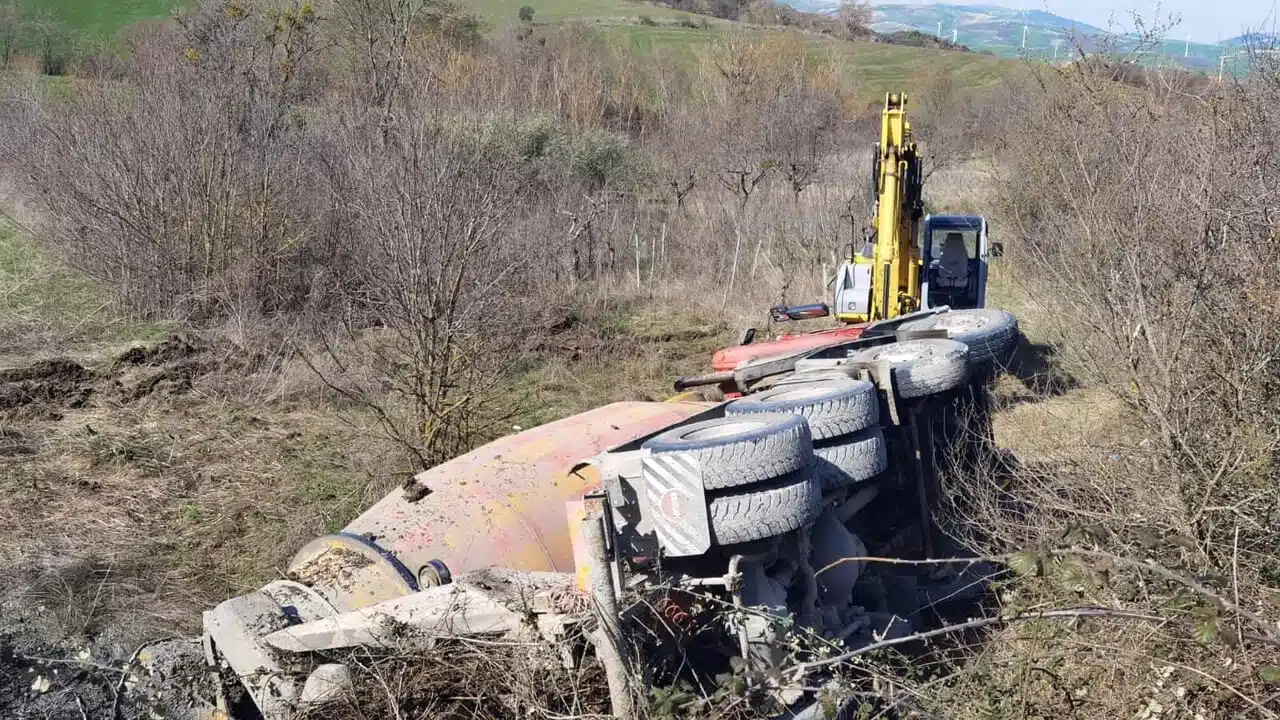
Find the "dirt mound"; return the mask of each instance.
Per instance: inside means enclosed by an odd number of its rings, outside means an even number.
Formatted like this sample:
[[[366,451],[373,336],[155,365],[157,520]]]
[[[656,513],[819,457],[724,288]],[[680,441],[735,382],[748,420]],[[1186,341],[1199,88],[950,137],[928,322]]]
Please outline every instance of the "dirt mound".
[[[201,342],[191,338],[175,335],[157,345],[150,347],[135,346],[122,354],[117,358],[114,365],[116,369],[129,365],[137,365],[158,366],[182,362],[205,352],[208,348]]]
[[[206,359],[208,346],[196,339],[176,335],[152,347],[137,346],[120,355],[113,364],[109,394],[115,399],[128,404],[153,395],[174,396],[189,393],[198,379],[216,369],[217,364]]]
[[[173,396],[189,393],[200,378],[218,369],[222,364],[209,359],[208,346],[197,340],[180,336],[174,336],[154,346],[136,346],[119,355],[105,371],[95,372],[72,360],[63,358],[42,360],[23,367],[0,370],[0,411],[27,408],[51,411],[89,407],[95,397],[105,397],[114,402],[132,403],[153,395]],[[0,437],[0,455],[9,444],[4,437]]]
[[[0,410],[18,408],[37,403],[74,408],[86,406],[94,390],[93,384],[94,374],[78,363],[68,359],[41,360],[27,367],[0,370]]]

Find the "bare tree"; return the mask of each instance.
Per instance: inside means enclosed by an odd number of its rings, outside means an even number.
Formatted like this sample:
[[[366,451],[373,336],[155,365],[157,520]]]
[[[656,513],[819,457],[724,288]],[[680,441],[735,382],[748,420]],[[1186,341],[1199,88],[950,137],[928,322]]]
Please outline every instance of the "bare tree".
[[[417,39],[435,33],[436,37],[444,35],[454,41],[465,41],[478,30],[474,19],[463,15],[450,0],[337,0],[332,15],[342,30],[341,39],[355,61],[369,105],[382,112],[384,124],[389,121],[393,100],[416,54],[423,50],[414,44]]]
[[[848,39],[858,39],[867,37],[870,33],[870,27],[874,12],[868,0],[842,0],[837,12],[837,18],[840,22],[843,35]]]
[[[818,179],[823,164],[836,146],[836,133],[840,125],[839,108],[831,94],[808,88],[802,88],[778,99],[766,110],[765,127],[765,143],[773,164],[786,180],[795,198]]]
[[[331,166],[333,190],[365,250],[357,262],[358,293],[348,298],[349,308],[343,338],[329,344],[329,353],[347,373],[324,375],[327,383],[376,412],[385,432],[426,468],[470,448],[515,407],[498,390],[516,357],[525,321],[536,322],[536,316],[520,299],[519,253],[510,230],[522,190],[509,160],[439,135],[426,82],[415,78],[410,89],[402,86],[394,107],[404,118],[379,152],[366,151],[382,129],[359,125],[344,129]]]

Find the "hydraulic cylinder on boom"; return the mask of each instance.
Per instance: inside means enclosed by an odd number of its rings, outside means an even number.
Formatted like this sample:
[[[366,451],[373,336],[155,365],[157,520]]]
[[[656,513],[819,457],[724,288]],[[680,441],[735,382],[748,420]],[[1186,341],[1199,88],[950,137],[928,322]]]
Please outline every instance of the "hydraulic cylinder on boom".
[[[923,211],[921,159],[906,114],[907,98],[903,93],[888,93],[882,114],[881,139],[875,147],[872,178],[876,201],[872,222],[864,237],[862,247],[851,246],[849,256],[836,277],[835,316],[845,323],[862,323],[892,318],[921,309],[921,257],[918,241]]]

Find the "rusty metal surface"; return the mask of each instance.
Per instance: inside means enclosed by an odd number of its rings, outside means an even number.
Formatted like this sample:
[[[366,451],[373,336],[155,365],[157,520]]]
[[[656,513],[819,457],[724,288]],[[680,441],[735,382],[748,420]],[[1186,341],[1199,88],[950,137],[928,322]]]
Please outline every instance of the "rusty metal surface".
[[[589,472],[570,473],[577,464],[603,451],[692,416],[708,407],[705,403],[620,402],[493,441],[476,450],[419,474],[414,481],[430,491],[421,500],[412,501],[398,488],[346,527],[343,532],[370,538],[414,573],[431,559],[443,560],[454,574],[488,566],[501,566],[517,570],[573,572],[575,568],[565,504],[599,487],[598,474]]]
[[[865,332],[867,326],[857,325],[791,335],[782,335],[774,340],[757,342],[747,345],[735,346],[718,350],[713,357],[712,366],[713,370],[721,372],[734,370],[749,362],[763,358],[797,354],[810,350],[858,338]]]

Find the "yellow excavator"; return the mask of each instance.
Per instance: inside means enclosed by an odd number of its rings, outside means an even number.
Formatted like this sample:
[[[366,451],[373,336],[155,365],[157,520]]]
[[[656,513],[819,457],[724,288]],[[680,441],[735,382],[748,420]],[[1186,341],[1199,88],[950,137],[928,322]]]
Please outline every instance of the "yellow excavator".
[[[851,244],[848,258],[835,277],[834,314],[841,322],[856,324],[890,319],[944,304],[956,310],[984,307],[988,256],[999,253],[999,246],[988,247],[986,219],[979,216],[949,215],[925,216],[922,161],[907,115],[907,96],[902,93],[888,93],[882,114],[881,139],[875,148],[872,166],[872,179],[876,201],[872,221],[865,233],[860,248]]]
[[[903,93],[887,93],[882,115],[880,142],[875,145],[872,162],[872,185],[874,200],[871,224],[865,228],[859,242],[850,243],[848,255],[835,274],[833,302],[771,308],[770,315],[776,323],[834,316],[845,325],[839,328],[784,335],[772,340],[756,341],[754,330],[748,331],[738,345],[720,350],[713,359],[713,369],[719,372],[731,371],[750,359],[787,354],[859,337],[867,324],[894,320],[910,314],[946,307],[955,310],[984,309],[989,257],[1001,255],[1001,245],[988,243],[988,222],[984,217],[971,215],[925,215],[922,158],[907,117],[907,96]]]

